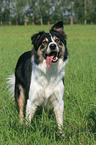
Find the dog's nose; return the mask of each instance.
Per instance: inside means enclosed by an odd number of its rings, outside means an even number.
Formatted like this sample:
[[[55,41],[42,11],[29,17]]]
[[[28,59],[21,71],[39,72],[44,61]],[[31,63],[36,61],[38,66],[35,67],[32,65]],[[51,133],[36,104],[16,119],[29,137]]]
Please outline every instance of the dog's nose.
[[[56,49],[56,44],[51,44],[50,47],[51,51],[52,50]]]

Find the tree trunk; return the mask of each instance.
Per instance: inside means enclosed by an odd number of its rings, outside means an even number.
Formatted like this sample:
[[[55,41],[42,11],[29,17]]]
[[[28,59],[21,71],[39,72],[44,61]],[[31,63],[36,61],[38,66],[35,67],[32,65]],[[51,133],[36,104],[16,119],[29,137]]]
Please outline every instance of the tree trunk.
[[[25,12],[24,19],[25,17],[24,22],[25,27],[27,24],[26,13],[26,5],[25,7]]]
[[[2,19],[0,22],[0,25],[2,25]]]
[[[25,27],[27,24],[26,15],[25,13],[24,19],[25,17],[24,23]]]
[[[11,18],[9,14],[9,25],[11,25]]]
[[[9,9],[9,25],[11,25],[11,0],[9,2],[9,7],[8,5]]]
[[[70,24],[73,25],[73,16],[71,14],[70,20],[71,18]]]
[[[50,21],[48,17],[48,25],[50,25]]]
[[[91,19],[91,24],[93,24],[93,21]]]
[[[50,25],[50,21],[48,21],[48,25]]]
[[[87,24],[86,15],[86,0],[84,2],[85,7],[84,12],[85,10],[85,21],[84,19],[85,26]]]
[[[16,16],[16,25],[18,25],[18,16]]]
[[[0,25],[2,25],[2,13],[1,16]]]
[[[73,14],[72,16],[73,12],[73,6],[71,1],[71,13],[70,20],[70,24],[73,25]]]
[[[41,15],[40,22],[42,26],[43,24],[43,22],[42,17]]]
[[[0,17],[1,15],[0,20],[0,25],[2,25],[2,10],[0,6]]]
[[[32,18],[32,25],[34,25],[34,15]]]

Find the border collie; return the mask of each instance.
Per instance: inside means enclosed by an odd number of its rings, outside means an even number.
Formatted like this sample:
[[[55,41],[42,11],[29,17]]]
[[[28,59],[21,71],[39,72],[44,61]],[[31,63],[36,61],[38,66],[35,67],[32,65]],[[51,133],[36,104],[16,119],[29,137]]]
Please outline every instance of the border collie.
[[[33,51],[28,51],[23,54],[20,56],[15,69],[15,73],[13,77],[12,78],[8,78],[9,80],[9,85],[11,85],[11,91],[13,91],[15,98],[15,100],[19,108],[19,116],[22,123],[24,115],[24,109],[26,105],[26,118],[31,124],[31,119],[32,119],[35,113],[37,106],[44,104],[42,103],[46,104],[49,102],[51,108],[53,108],[56,118],[59,130],[63,125],[63,118],[64,104],[63,100],[64,86],[64,82],[65,66],[68,61],[69,56],[68,53],[66,41],[66,34],[64,33],[63,26],[63,22],[61,21],[53,25],[54,26],[50,29],[49,33],[42,31],[33,35],[31,38],[33,46],[34,46],[32,50]]]

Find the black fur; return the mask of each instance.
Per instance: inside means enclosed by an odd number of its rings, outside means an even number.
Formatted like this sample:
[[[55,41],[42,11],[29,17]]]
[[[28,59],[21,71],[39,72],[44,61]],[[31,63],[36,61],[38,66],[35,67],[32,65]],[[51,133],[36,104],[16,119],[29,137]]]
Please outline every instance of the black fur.
[[[35,64],[43,63],[41,61],[40,63],[39,57],[37,53],[39,46],[42,45],[42,42],[46,37],[49,41],[50,43],[51,39],[50,35],[59,37],[60,41],[63,42],[63,43],[65,47],[64,59],[63,59],[64,61],[68,59],[68,55],[66,40],[66,36],[63,30],[63,23],[61,20],[60,22],[56,24],[51,28],[50,32],[50,34],[45,32],[43,31],[35,34],[31,37],[32,43],[34,46],[32,50],[32,51],[25,52],[25,53],[21,55],[17,63],[15,70],[15,97],[16,103],[18,99],[20,94],[20,90],[19,86],[21,85],[23,87],[25,95],[25,100],[27,100],[29,95],[29,90],[31,78],[32,70],[32,56],[34,56],[34,60]],[[46,54],[44,54],[44,58],[46,59]],[[62,79],[62,80],[64,84],[64,79]],[[58,57],[60,57],[59,55]]]
[[[15,70],[15,97],[16,103],[20,93],[19,86],[20,85],[22,85],[23,89],[24,88],[26,99],[28,99],[28,97],[29,93],[28,95],[30,83],[32,70],[32,65],[31,61],[32,55],[32,51],[27,51],[29,52],[26,52],[20,56],[20,57],[17,63]]]

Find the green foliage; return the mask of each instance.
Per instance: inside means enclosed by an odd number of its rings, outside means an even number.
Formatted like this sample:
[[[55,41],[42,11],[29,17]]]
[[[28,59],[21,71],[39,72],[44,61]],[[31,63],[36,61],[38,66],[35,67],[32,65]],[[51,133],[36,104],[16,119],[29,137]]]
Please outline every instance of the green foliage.
[[[38,109],[32,121],[32,124],[27,126],[25,124],[25,118],[22,126],[19,122],[19,118],[15,103],[11,98],[6,87],[6,79],[8,75],[13,74],[16,63],[19,56],[24,52],[32,49],[31,42],[31,38],[30,40],[31,35],[39,31],[44,30],[48,32],[51,26],[25,26],[27,27],[19,26],[14,26],[10,27],[6,26],[0,27],[0,144],[3,145],[18,145],[16,144],[23,145],[21,144],[28,145],[60,145],[96,145],[96,47],[96,27],[93,25],[89,26],[89,25],[85,26],[81,25],[74,25],[72,26],[65,26],[65,31],[68,36],[67,39],[68,39],[67,43],[69,51],[69,55],[70,57],[69,62],[66,66],[65,82],[64,103],[65,104],[64,109],[64,124],[63,128],[64,133],[64,137],[60,136],[58,132],[55,118],[54,113],[47,108],[46,113],[44,110]]]
[[[19,0],[0,0],[0,24],[18,25],[37,24],[51,24],[57,22],[55,21],[63,20],[65,24],[82,23],[84,23],[85,18],[87,21],[87,23],[96,24],[96,0],[24,0],[23,1]],[[85,14],[85,1],[86,1],[86,17]]]

